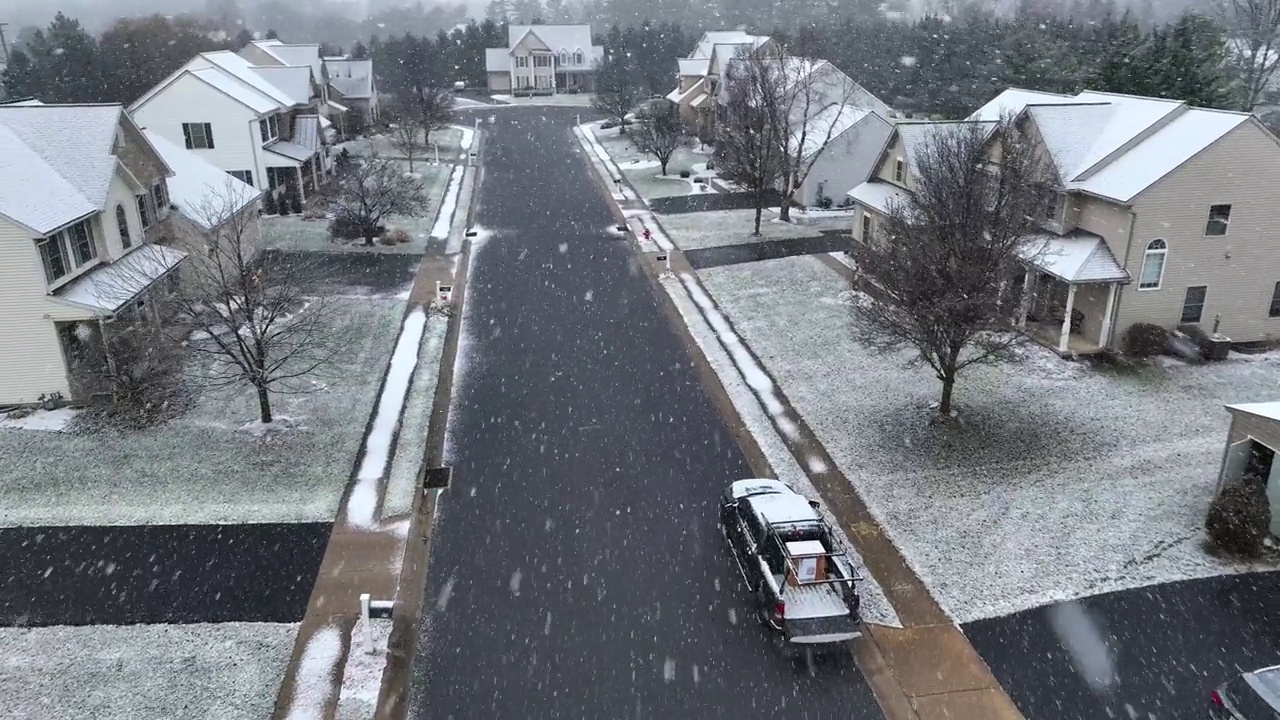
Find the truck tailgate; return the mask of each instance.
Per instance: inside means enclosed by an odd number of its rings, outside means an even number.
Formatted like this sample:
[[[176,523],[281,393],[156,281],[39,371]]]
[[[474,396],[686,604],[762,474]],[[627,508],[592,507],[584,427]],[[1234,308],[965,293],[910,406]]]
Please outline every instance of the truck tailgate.
[[[787,619],[785,623],[785,633],[788,643],[807,645],[815,645],[837,643],[852,640],[862,636],[853,615],[846,614],[837,616]]]

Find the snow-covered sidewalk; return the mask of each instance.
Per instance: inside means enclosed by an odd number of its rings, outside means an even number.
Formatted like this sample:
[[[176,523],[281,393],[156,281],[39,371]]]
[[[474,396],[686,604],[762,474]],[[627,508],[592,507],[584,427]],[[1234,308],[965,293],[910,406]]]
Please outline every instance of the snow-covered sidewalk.
[[[1037,345],[1025,349],[1025,362],[1017,366],[967,369],[956,387],[963,427],[946,431],[926,425],[928,406],[937,400],[938,382],[926,371],[905,368],[906,356],[879,356],[852,339],[847,283],[815,257],[799,257],[699,271],[704,286],[867,503],[906,558],[946,610],[960,623],[1008,613],[1059,600],[1154,583],[1251,569],[1209,557],[1201,548],[1203,520],[1217,475],[1229,420],[1221,405],[1275,395],[1280,356],[1202,366],[1175,366],[1122,375],[1063,361]]]
[[[466,165],[456,165],[453,170],[438,213],[430,234],[432,240],[448,240],[458,205],[458,201],[466,169]]]

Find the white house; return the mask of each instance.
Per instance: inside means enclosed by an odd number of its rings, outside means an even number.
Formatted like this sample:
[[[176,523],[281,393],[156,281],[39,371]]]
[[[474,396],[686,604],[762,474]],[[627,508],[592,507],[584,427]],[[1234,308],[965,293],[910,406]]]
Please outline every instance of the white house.
[[[376,122],[380,117],[379,97],[374,72],[372,59],[354,59],[347,57],[323,57],[328,79],[328,91],[331,103],[339,102],[361,113],[366,122]]]
[[[240,56],[257,66],[305,66],[311,68],[313,78],[320,88],[321,114],[337,125],[342,122],[341,114],[352,108],[362,115],[365,122],[375,122],[380,116],[372,59],[354,59],[348,56],[321,56],[319,44],[285,43],[276,38],[251,42],[239,51]]]
[[[590,25],[511,25],[508,29],[508,47],[486,49],[486,67],[489,89],[496,92],[520,94],[570,92],[593,92],[595,71],[604,54],[603,46],[592,45]]]
[[[162,286],[187,255],[179,246],[183,223],[171,209],[190,205],[186,170],[176,172],[120,105],[23,105],[0,106],[0,339],[0,405],[36,403],[43,394],[80,402],[90,399],[76,372],[86,359],[102,323],[134,316],[145,309],[151,292]],[[180,168],[197,159],[183,159]]]
[[[138,125],[200,156],[204,160],[258,189],[281,195],[293,187],[304,201],[317,189],[321,179],[331,168],[326,132],[331,123],[319,113],[322,98],[309,66],[256,66],[235,53],[224,51],[199,54],[137,100],[129,109]]]
[[[822,206],[829,203],[839,205],[847,204],[847,193],[870,178],[893,131],[893,123],[877,112],[850,105],[834,104],[812,114],[804,137],[803,165],[809,169],[793,198],[795,202],[807,207]],[[793,129],[792,153],[798,145],[801,136]]]

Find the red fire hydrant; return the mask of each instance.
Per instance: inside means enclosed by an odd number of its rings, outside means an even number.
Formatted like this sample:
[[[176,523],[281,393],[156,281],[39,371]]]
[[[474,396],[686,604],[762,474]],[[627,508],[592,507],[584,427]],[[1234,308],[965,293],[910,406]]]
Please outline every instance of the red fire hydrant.
[[[645,241],[652,241],[652,234],[649,228],[646,227],[643,231],[642,235]]]

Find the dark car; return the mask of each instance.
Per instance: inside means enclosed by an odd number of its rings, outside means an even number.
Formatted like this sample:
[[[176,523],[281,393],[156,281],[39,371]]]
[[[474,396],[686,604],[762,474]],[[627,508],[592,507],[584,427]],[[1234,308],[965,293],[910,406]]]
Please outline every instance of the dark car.
[[[1214,720],[1280,720],[1280,665],[1244,673],[1218,687],[1211,694],[1210,718]]]

